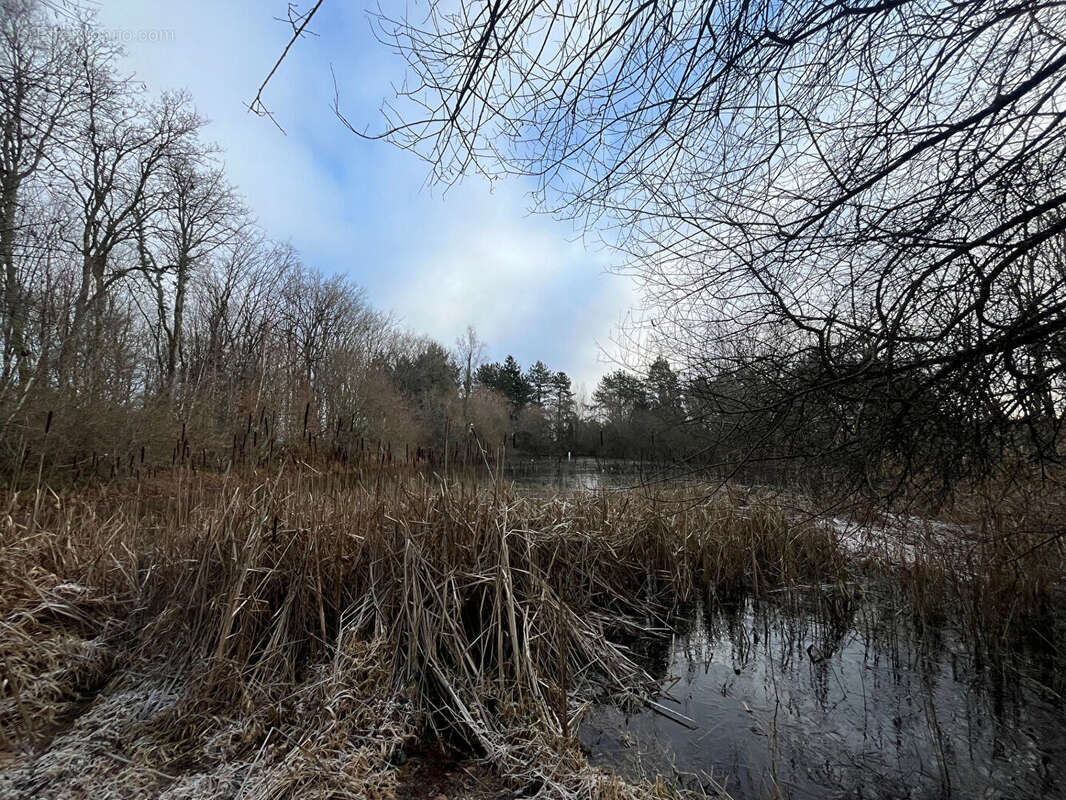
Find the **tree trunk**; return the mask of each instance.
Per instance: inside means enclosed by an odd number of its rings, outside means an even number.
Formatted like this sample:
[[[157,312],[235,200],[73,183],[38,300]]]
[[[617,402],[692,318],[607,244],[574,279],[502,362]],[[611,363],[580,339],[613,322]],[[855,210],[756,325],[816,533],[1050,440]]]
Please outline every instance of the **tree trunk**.
[[[5,383],[10,379],[9,369],[13,359],[19,385],[24,387],[30,378],[29,354],[26,349],[25,337],[26,313],[15,258],[16,222],[18,203],[19,180],[17,176],[7,176],[0,200],[0,261],[2,265],[4,281],[4,295],[3,299],[5,352],[3,371]]]

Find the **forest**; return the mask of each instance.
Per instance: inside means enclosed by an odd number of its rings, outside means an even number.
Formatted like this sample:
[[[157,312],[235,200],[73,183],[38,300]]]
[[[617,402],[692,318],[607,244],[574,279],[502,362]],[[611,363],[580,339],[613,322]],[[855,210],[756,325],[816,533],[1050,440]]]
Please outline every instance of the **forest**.
[[[473,441],[494,457],[500,447],[531,456],[597,455],[679,459],[685,452],[676,428],[685,415],[680,380],[664,358],[652,362],[644,374],[619,371],[607,376],[590,397],[575,397],[569,376],[538,361],[524,369],[510,355],[501,363],[484,361],[485,345],[472,327],[451,345],[409,332],[344,275],[325,275],[301,261],[299,253],[261,229],[223,169],[224,152],[204,139],[193,99],[181,92],[153,95],[125,75],[119,49],[87,27],[47,25],[28,11],[6,17],[2,34],[8,72],[2,85],[5,119],[2,183],[3,367],[0,376],[0,435],[6,472],[45,454],[47,474],[54,479],[120,472],[191,458],[222,468],[236,456],[318,448],[339,453],[354,446],[443,459],[446,448],[465,454]]]
[[[926,265],[926,250],[899,252],[890,273],[855,261],[855,252],[877,253],[877,235],[848,241],[839,227],[826,232],[824,267],[801,252],[782,275],[759,222],[728,218],[746,212],[720,201],[721,220],[693,220],[673,202],[660,210],[682,227],[646,232],[666,254],[687,225],[747,230],[768,254],[700,276],[649,252],[640,264],[651,308],[643,329],[628,332],[640,345],[612,358],[626,363],[581,392],[557,365],[486,360],[490,347],[465,320],[454,342],[438,342],[409,330],[343,274],[324,274],[258,225],[244,198],[225,176],[223,149],[206,140],[193,98],[181,91],[153,92],[127,76],[120,46],[94,28],[29,3],[13,3],[4,21],[4,127],[0,240],[3,362],[0,371],[0,439],[5,470],[22,476],[31,460],[52,478],[121,473],[195,457],[206,467],[306,450],[348,459],[354,448],[443,462],[447,452],[469,462],[513,454],[524,457],[582,455],[677,463],[718,475],[756,474],[773,483],[806,472],[822,487],[886,498],[921,495],[927,500],[1059,458],[1063,373],[1057,199],[1044,197],[1046,183],[1014,182],[1015,200],[989,182],[958,199],[958,220],[999,207],[1007,215],[998,241],[937,228],[954,224],[928,215],[924,199],[895,207],[911,237],[947,237],[942,262]],[[575,210],[613,203],[592,184],[570,200]],[[392,33],[414,53],[422,35],[398,23]],[[403,125],[388,135],[417,150],[431,139],[406,141]],[[517,99],[492,119],[526,114]],[[812,218],[798,205],[790,225],[806,227]],[[849,124],[844,117],[823,132],[830,139]],[[590,107],[587,125],[611,123]],[[441,122],[439,137],[455,135],[455,122]],[[980,253],[972,281],[963,264]],[[792,301],[774,288],[788,279]],[[445,171],[444,154],[426,154]],[[1011,203],[1033,208],[1018,218]],[[821,306],[802,299],[825,293]]]

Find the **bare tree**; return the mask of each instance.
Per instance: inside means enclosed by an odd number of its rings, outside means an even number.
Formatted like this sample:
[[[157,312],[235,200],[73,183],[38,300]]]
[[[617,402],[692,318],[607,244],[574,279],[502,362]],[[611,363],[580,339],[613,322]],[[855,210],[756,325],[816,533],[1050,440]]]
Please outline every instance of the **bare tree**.
[[[238,419],[242,404],[258,407],[262,405],[271,362],[270,350],[276,319],[277,301],[297,264],[292,248],[269,242],[258,229],[248,227],[215,253],[209,268],[197,274],[191,288],[194,308],[192,329],[189,333],[186,403],[199,405],[209,419],[209,427],[224,431]]]
[[[24,276],[19,263],[21,237],[24,251],[33,233],[20,223],[20,210],[25,201],[27,186],[41,168],[47,153],[58,146],[59,133],[68,123],[78,95],[78,82],[76,78],[76,49],[70,48],[63,29],[49,24],[42,8],[28,0],[4,0],[0,5],[0,164],[0,261],[4,328],[2,332],[4,347],[2,378],[5,384],[15,376],[23,389],[30,383],[32,364],[26,337],[28,299],[25,295]]]
[[[510,400],[477,383],[483,346],[472,327],[458,344],[459,357],[434,340],[401,330],[392,318],[371,308],[358,285],[303,265],[291,245],[273,241],[250,219],[210,146],[199,140],[200,119],[183,93],[150,97],[146,88],[122,77],[120,50],[71,4],[72,16],[50,16],[31,0],[0,0],[0,187],[2,193],[0,328],[4,352],[0,384],[0,467],[18,483],[29,454],[46,475],[119,474],[145,463],[257,463],[278,450],[348,459],[373,438],[383,460],[399,444],[414,458],[435,459],[434,451],[474,453],[458,418],[475,425],[484,443],[515,442],[510,412],[529,400],[520,369],[512,357],[497,368]],[[555,406],[566,411],[568,442],[574,435],[569,383],[561,373],[549,373]],[[528,439],[552,446],[548,416],[540,414]]]
[[[462,369],[460,387],[462,399],[462,418],[465,423],[469,423],[469,401],[473,390],[475,373],[484,354],[485,344],[478,336],[474,326],[468,325],[465,334],[456,339],[456,359]]]
[[[155,178],[171,158],[186,153],[203,122],[192,109],[188,97],[181,93],[164,95],[157,103],[144,107],[128,86],[114,76],[110,62],[88,54],[83,64],[85,104],[78,137],[55,162],[57,171],[67,183],[78,212],[79,224],[72,244],[80,260],[80,281],[59,363],[60,384],[71,380],[71,359],[82,341],[90,319],[95,317],[111,288],[142,266],[135,250],[142,221],[162,208],[165,195]],[[92,44],[98,40],[87,26],[82,33],[87,53],[93,54]]]
[[[703,407],[758,416],[754,442],[764,441],[767,421],[799,435],[813,413],[832,434],[795,452],[819,452],[834,464],[846,452],[872,486],[883,467],[896,476],[939,465],[947,482],[986,470],[1026,442],[1040,459],[1057,459],[1063,395],[1066,287],[1060,243],[1066,227],[1066,10],[1048,0],[999,0],[780,3],[775,0],[649,3],[525,0],[510,3],[469,1],[433,3],[413,21],[380,19],[381,36],[406,56],[410,73],[398,100],[384,108],[391,124],[381,135],[429,160],[440,180],[450,181],[471,170],[534,176],[543,209],[580,218],[610,240],[645,286],[650,340],[710,392]]]
[[[156,352],[160,370],[162,394],[172,399],[178,370],[183,357],[185,306],[194,271],[207,269],[214,253],[234,240],[249,223],[246,212],[232,188],[227,184],[221,167],[207,160],[207,154],[195,149],[168,154],[158,176],[158,193],[162,199],[154,215],[137,208],[137,242],[142,271],[154,293],[155,313],[149,320],[155,331]]]

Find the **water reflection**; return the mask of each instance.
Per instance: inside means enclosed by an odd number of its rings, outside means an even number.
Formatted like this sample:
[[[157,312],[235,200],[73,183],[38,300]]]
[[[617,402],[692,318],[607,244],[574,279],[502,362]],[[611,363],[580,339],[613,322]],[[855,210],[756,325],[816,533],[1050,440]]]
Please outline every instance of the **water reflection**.
[[[1066,796],[1066,721],[1063,717],[1061,659],[1052,651],[1039,654],[1015,653],[1008,662],[981,666],[960,638],[948,630],[920,631],[888,598],[866,599],[836,614],[743,601],[728,609],[720,605],[690,614],[687,629],[643,652],[649,669],[665,682],[660,704],[695,721],[695,731],[650,710],[630,715],[608,702],[588,714],[581,733],[594,761],[632,772],[701,773],[715,777],[736,798],[791,797],[923,798],[928,797],[1037,798]]]
[[[630,488],[651,482],[659,483],[667,479],[674,479],[681,468],[654,466],[633,461],[618,459],[598,459],[589,457],[571,458],[560,458],[514,459],[505,465],[504,478],[518,489],[536,490],[545,489],[569,492],[606,490]]]

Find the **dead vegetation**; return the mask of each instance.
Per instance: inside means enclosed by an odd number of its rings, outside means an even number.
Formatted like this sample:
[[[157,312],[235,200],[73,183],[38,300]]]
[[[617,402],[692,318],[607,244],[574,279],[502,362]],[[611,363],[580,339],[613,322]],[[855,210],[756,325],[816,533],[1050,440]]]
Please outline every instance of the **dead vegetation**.
[[[410,478],[370,481],[304,468],[243,477],[179,472],[163,478],[68,490],[9,493],[3,513],[0,594],[0,727],[10,759],[0,780],[0,797],[421,797],[427,783],[406,762],[411,754],[437,747],[466,758],[471,780],[449,784],[459,797],[676,798],[681,790],[659,782],[636,786],[588,765],[574,735],[583,709],[606,692],[623,702],[644,703],[652,682],[615,633],[665,625],[672,609],[710,593],[765,592],[795,585],[828,585],[838,594],[872,564],[849,553],[839,532],[822,524],[795,525],[783,511],[765,500],[717,495],[677,502],[681,490],[562,496],[513,495],[499,485],[442,487],[438,481]],[[944,564],[933,549],[898,573],[922,614],[952,602]],[[1058,543],[1042,552],[1041,580],[1030,582],[1025,604],[1042,603],[1062,569]],[[1019,597],[1018,588],[975,562],[982,597]]]

